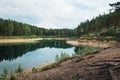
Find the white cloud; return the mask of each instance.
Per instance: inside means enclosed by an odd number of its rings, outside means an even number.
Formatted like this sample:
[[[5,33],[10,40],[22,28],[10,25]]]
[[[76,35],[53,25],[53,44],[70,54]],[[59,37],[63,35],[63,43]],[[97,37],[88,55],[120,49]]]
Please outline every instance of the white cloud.
[[[5,18],[10,18],[18,21],[27,23],[43,27],[48,28],[74,28],[81,22],[87,20],[85,19],[90,19],[94,17],[92,16],[96,16],[104,12],[106,12],[107,13],[109,8],[110,8],[108,4],[111,3],[119,1],[120,0],[99,0],[101,1],[95,0],[0,0],[0,17]]]

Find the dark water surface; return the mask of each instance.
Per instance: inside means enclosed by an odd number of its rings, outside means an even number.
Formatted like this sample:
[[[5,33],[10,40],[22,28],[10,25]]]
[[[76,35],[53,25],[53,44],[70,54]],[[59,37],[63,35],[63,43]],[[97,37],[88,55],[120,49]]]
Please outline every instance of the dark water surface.
[[[67,54],[71,55],[76,52],[76,50],[77,48],[73,46],[66,43],[66,41],[62,40],[42,40],[37,43],[17,44],[1,45],[0,46],[0,74],[5,67],[6,67],[9,72],[15,70],[19,64],[21,65],[23,69],[27,69],[31,68],[44,64],[55,61],[55,57],[58,53],[59,56],[61,53],[62,52],[69,53]]]

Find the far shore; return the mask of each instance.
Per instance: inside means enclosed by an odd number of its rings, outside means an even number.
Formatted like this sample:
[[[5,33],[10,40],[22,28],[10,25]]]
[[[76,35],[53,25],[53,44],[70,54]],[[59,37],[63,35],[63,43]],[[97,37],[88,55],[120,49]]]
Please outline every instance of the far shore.
[[[44,40],[45,39],[50,40],[54,39],[55,40],[66,40],[68,38],[31,38],[25,39],[19,38],[21,39],[18,38],[16,39],[0,39],[0,44],[6,44],[19,43],[17,44],[22,43],[35,43],[40,40]]]
[[[0,44],[4,44],[17,43],[34,43],[38,41],[38,40],[42,40],[42,38],[37,38],[33,39],[0,39]]]
[[[66,43],[71,45],[78,46],[87,46],[100,47],[104,48],[112,46],[118,43],[115,41],[104,42],[100,41],[88,40],[87,41],[81,40],[71,40],[68,38],[30,38],[26,39],[22,38],[17,38],[15,39],[0,39],[0,44],[14,44],[15,43],[19,44],[24,43],[36,43],[40,40],[67,40],[67,42]]]

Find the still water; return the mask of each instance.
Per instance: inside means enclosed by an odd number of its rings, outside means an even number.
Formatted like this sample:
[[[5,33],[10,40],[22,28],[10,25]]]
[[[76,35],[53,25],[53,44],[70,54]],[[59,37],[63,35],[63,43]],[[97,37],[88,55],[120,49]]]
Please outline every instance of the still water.
[[[14,71],[18,66],[20,64],[24,70],[27,69],[42,65],[47,63],[55,61],[55,58],[58,53],[59,56],[62,52],[69,53],[67,54],[71,55],[77,51],[75,46],[70,45],[65,42],[67,41],[61,40],[43,40],[39,41],[37,43],[17,44],[1,45],[0,46],[0,74],[5,67],[6,67],[9,72]]]

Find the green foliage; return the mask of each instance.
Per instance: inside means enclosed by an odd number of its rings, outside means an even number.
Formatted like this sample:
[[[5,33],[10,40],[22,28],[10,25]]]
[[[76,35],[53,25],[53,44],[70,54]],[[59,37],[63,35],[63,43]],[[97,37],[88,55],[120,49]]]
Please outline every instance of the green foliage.
[[[11,74],[8,75],[8,71],[5,67],[3,71],[0,75],[0,80],[17,80],[13,74],[12,71]],[[22,69],[20,65],[19,65],[17,69],[16,68],[16,73],[18,73],[22,72],[23,69]],[[8,76],[10,77],[7,77]]]
[[[71,57],[66,53],[64,53],[62,52],[59,57],[58,53],[55,58],[55,61],[59,62],[60,61],[66,58],[67,58]]]
[[[4,67],[3,73],[5,77],[7,76],[8,72],[9,71],[5,68]]]
[[[111,9],[115,9],[113,10],[115,11],[108,14],[106,14],[100,15],[96,17],[91,20],[86,20],[85,22],[81,22],[78,26],[77,28],[73,29],[47,29],[34,26],[15,21],[9,19],[9,20],[0,19],[0,36],[29,36],[33,35],[49,37],[73,37],[77,36],[79,38],[81,36],[86,36],[86,35],[91,37],[102,36],[111,36],[118,37],[119,34],[120,36],[120,29],[119,31],[120,23],[120,2],[117,2],[109,5],[114,8]]]
[[[21,65],[18,65],[18,67],[15,71],[15,73],[20,73],[24,70],[21,68]]]
[[[11,71],[10,78],[7,80],[17,80]]]
[[[81,49],[80,47],[77,52],[74,54],[81,55],[87,53],[91,53],[97,51],[101,50],[100,49],[99,47],[85,47]]]
[[[36,68],[32,68],[32,73],[38,72],[37,71],[37,69]]]
[[[97,47],[91,47],[85,46],[87,47],[78,47],[77,50],[75,48],[76,52],[75,50],[76,53],[72,54],[72,57],[79,55],[85,54],[88,53],[86,54],[91,53],[101,50],[101,48]],[[63,52],[59,55],[57,54],[55,58],[55,61],[58,62],[59,62],[65,59],[70,58],[70,57],[67,53],[63,53]]]
[[[44,71],[52,68],[58,66],[59,63],[57,62],[53,62],[55,63],[50,63],[39,67],[39,68],[36,69],[39,71]]]
[[[59,61],[59,55],[57,54],[55,58],[55,61]]]
[[[64,37],[75,36],[75,30],[69,29],[47,29],[34,26],[28,24],[20,23],[22,22],[13,21],[9,19],[9,20],[0,19],[0,36],[29,36],[34,35],[39,36],[43,36],[48,37],[46,36],[57,37]]]
[[[9,79],[7,80],[18,80],[14,77],[16,76],[11,75]]]
[[[115,11],[108,14],[106,14],[100,15],[96,17],[91,20],[87,20],[84,22],[80,23],[76,29],[77,35],[78,36],[85,36],[87,35],[88,37],[92,37],[105,36],[103,37],[107,36],[111,36],[119,38],[120,36],[120,16],[119,18],[120,14],[120,2],[118,2],[110,5],[113,7],[115,7]]]
[[[6,77],[3,76],[3,74],[0,75],[0,80],[6,80]]]
[[[5,67],[3,71],[0,75],[0,80],[6,80],[7,75],[8,73],[8,71]]]

